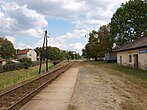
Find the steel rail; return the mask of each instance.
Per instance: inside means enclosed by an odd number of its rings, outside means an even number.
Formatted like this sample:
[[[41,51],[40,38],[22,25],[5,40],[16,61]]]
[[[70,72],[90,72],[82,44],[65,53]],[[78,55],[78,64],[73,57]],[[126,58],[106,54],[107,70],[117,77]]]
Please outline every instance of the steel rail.
[[[47,73],[48,74],[44,74],[39,77],[32,80],[20,86],[6,92],[0,95],[0,110],[16,110],[18,109],[30,100],[38,93],[49,84],[51,83],[57,78],[64,72],[73,65],[73,62],[71,62],[67,64],[52,71]],[[4,104],[3,102],[4,100]]]

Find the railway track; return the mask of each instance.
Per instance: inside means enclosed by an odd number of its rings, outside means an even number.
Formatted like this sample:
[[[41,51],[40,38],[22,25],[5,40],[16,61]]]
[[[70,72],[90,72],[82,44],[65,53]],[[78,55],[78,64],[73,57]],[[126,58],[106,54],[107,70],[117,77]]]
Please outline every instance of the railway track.
[[[0,95],[0,110],[17,110],[26,103],[30,100],[38,93],[49,84],[51,83],[64,72],[70,68],[72,66],[74,62],[71,62],[59,68],[47,73],[47,74],[42,75],[39,77],[35,79],[34,79],[31,81],[18,87],[4,93]]]

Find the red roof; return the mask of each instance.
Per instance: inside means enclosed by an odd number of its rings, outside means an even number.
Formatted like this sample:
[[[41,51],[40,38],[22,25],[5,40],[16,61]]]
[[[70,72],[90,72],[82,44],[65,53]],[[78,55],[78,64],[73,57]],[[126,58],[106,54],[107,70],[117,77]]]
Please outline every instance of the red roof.
[[[31,50],[33,49],[25,49],[23,50],[18,50],[17,54],[19,55],[26,54]]]

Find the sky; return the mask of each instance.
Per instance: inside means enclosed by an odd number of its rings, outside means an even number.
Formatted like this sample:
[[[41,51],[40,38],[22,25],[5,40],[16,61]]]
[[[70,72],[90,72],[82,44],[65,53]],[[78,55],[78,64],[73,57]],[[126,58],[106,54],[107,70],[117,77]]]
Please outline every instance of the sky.
[[[48,32],[48,45],[60,48],[60,49],[67,50],[75,51],[81,53],[81,49],[83,49],[89,38],[84,36],[87,35],[93,30],[98,30],[100,26],[108,24],[111,20],[111,18],[117,9],[123,3],[127,3],[125,2],[129,0],[0,0],[0,37],[4,37],[11,41],[16,49],[20,49],[31,48],[33,49],[37,47],[42,47],[44,32],[46,29]]]

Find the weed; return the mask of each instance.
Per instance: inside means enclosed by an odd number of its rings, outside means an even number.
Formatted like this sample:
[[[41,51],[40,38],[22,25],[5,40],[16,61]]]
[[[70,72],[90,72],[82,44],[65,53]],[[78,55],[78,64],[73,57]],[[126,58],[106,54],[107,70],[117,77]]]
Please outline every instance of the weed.
[[[130,100],[126,100],[120,104],[121,108],[124,110],[142,110],[142,108],[138,105],[134,103]]]
[[[74,105],[69,105],[68,110],[76,110],[76,109]]]

